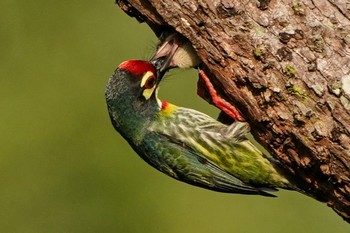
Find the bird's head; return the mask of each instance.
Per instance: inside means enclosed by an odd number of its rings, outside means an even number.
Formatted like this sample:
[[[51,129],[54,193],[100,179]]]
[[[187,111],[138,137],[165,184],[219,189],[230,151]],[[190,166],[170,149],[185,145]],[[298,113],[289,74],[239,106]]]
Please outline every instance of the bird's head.
[[[166,31],[159,37],[160,41],[157,47],[157,50],[155,54],[150,60],[151,63],[154,64],[158,72],[158,76],[163,76],[169,69],[176,68],[190,68],[197,67],[201,62],[201,61],[189,40],[180,34],[176,32],[170,32]]]
[[[105,93],[108,108],[110,117],[115,128],[119,131],[132,130],[131,127],[137,127],[141,124],[143,124],[161,108],[161,102],[157,97],[157,88],[160,80],[157,76],[157,72],[154,66],[150,62],[139,60],[129,60],[120,64],[108,82]]]

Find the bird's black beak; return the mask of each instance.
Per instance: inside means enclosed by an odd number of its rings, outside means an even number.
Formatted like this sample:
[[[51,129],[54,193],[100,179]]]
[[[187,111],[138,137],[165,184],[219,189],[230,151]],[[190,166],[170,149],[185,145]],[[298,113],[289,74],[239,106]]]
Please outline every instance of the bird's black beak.
[[[156,75],[158,80],[160,80],[157,82],[160,82],[164,76],[167,70],[162,69],[162,68],[166,62],[166,57],[161,57],[154,59],[152,58],[150,61],[151,64],[155,67],[157,72]]]

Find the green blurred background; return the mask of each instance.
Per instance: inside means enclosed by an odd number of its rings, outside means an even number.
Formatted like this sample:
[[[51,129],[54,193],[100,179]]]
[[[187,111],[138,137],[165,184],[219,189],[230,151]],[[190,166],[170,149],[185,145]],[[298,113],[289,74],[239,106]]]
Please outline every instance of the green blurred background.
[[[348,225],[329,208],[325,205],[295,192],[280,191],[277,198],[269,198],[217,193],[190,186],[171,179],[152,168],[140,159],[113,129],[108,118],[104,97],[104,89],[107,80],[118,64],[127,59],[146,59],[150,57],[157,40],[147,25],[138,23],[116,7],[112,1],[24,1],[2,0],[0,4],[1,11],[0,44],[1,53],[0,104],[1,108],[0,123],[0,233],[6,233],[129,232],[175,233],[180,232],[240,232],[249,233],[262,232],[279,233],[306,232],[310,233],[350,232]],[[215,116],[218,112],[196,96],[196,71],[181,72],[177,71],[164,82],[160,91],[160,97],[176,104],[194,108]]]

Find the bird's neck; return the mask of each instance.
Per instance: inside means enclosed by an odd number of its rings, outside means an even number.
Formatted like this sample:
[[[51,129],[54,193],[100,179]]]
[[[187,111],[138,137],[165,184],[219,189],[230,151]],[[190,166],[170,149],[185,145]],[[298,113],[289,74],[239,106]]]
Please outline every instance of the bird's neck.
[[[145,130],[156,114],[160,111],[160,107],[158,105],[156,101],[138,102],[128,96],[130,95],[124,95],[123,98],[116,98],[109,102],[108,106],[111,118],[113,125],[117,131],[121,133],[121,135],[129,141],[133,141],[135,143],[139,142],[144,137]]]
[[[165,101],[160,101],[161,103],[161,108],[158,114],[162,116],[170,116],[176,111],[177,107],[177,106]]]

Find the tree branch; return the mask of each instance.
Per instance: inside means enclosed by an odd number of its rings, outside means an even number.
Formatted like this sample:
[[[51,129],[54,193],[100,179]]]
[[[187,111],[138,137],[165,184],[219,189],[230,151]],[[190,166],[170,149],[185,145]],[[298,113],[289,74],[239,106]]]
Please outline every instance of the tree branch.
[[[190,40],[202,61],[206,72],[210,74],[215,87],[220,95],[239,108],[251,125],[253,135],[261,143],[292,173],[299,186],[307,193],[319,200],[324,201],[346,220],[350,222],[350,42],[350,6],[346,1],[328,0],[302,0],[297,3],[290,0],[273,1],[265,0],[252,1],[244,0],[231,1],[225,0],[218,1],[206,0],[171,0],[158,1],[135,0],[131,1],[116,1],[125,12],[141,21],[145,21],[158,35],[164,27],[170,26]]]

